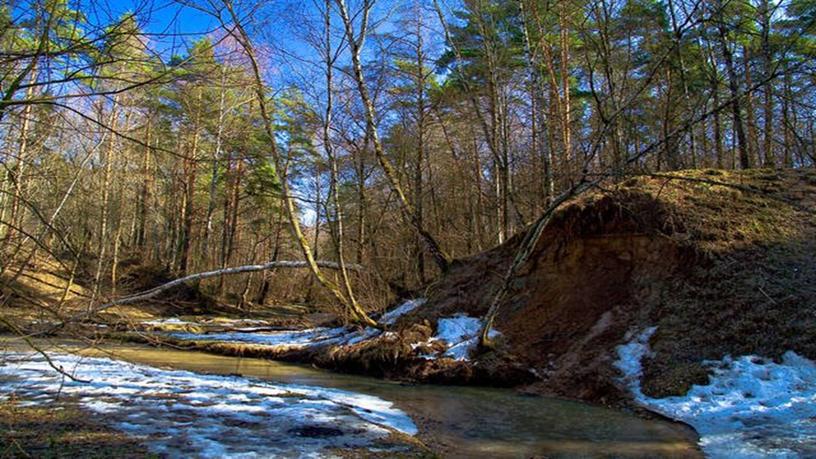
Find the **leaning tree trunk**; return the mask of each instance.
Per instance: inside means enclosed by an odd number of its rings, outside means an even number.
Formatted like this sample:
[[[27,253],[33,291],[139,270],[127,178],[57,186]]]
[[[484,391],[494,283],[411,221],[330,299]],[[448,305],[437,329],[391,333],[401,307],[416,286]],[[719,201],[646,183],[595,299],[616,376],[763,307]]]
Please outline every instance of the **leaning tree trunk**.
[[[343,294],[338,286],[323,274],[313,254],[311,247],[302,230],[293,198],[288,184],[286,175],[281,176],[279,172],[284,171],[282,162],[275,140],[274,124],[266,105],[267,94],[253,46],[234,9],[230,0],[223,1],[235,26],[231,28],[231,33],[246,52],[252,70],[257,101],[259,105],[265,131],[270,143],[270,151],[276,166],[276,172],[283,196],[283,202],[292,231],[305,259],[305,263],[321,285],[328,290],[337,301],[346,308],[352,307],[349,301]],[[365,314],[360,319],[364,325],[377,326],[379,325]]]
[[[423,226],[414,207],[409,201],[400,184],[397,171],[385,155],[384,149],[378,133],[374,106],[369,93],[363,72],[360,56],[366,32],[370,7],[370,1],[366,0],[363,7],[361,31],[359,37],[354,35],[352,20],[349,15],[345,0],[336,0],[343,21],[352,59],[353,71],[357,86],[365,111],[366,122],[374,148],[375,155],[385,174],[391,189],[397,197],[401,205],[401,209],[411,224],[423,240],[427,249],[442,272],[447,272],[451,261],[449,256],[444,251],[436,240]]]

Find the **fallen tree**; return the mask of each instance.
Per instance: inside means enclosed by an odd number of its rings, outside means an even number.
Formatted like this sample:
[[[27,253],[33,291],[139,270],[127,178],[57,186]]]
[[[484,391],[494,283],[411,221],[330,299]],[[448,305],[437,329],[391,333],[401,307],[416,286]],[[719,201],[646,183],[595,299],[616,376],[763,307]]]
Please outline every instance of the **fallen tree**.
[[[92,314],[97,313],[114,306],[134,303],[152,298],[163,292],[178,286],[187,282],[192,282],[214,277],[283,268],[305,268],[309,267],[307,261],[285,261],[272,261],[262,264],[246,265],[203,272],[185,276],[144,291],[108,302],[91,309],[88,314]],[[340,269],[339,263],[329,261],[316,261],[317,266],[328,269]],[[354,264],[347,264],[346,269],[360,271],[364,270],[363,266]]]

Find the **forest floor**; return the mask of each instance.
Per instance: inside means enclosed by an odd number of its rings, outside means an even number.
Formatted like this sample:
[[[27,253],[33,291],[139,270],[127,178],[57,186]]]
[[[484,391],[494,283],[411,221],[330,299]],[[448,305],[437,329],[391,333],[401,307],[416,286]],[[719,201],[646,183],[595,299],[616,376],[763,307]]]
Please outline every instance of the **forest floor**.
[[[99,458],[140,458],[149,457],[148,451],[139,440],[111,427],[100,416],[90,416],[77,405],[75,401],[64,398],[45,406],[25,406],[22,400],[4,400],[0,402],[0,457],[37,457],[60,458],[90,457]]]

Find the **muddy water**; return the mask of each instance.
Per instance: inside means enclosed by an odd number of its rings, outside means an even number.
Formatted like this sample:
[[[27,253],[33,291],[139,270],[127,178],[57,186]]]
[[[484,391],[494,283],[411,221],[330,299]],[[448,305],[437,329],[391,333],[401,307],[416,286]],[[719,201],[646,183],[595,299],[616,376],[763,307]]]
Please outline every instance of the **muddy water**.
[[[444,457],[501,457],[516,458],[537,456],[556,457],[695,457],[699,454],[687,430],[669,422],[649,421],[627,414],[574,402],[541,397],[521,396],[509,390],[452,386],[408,385],[364,377],[331,373],[303,366],[250,358],[227,357],[197,352],[154,348],[137,345],[107,345],[97,351],[82,350],[83,354],[112,357],[132,362],[168,368],[218,374],[235,374],[281,382],[338,388],[373,395],[393,402],[412,417],[420,429],[419,438]],[[72,352],[78,349],[64,342]]]

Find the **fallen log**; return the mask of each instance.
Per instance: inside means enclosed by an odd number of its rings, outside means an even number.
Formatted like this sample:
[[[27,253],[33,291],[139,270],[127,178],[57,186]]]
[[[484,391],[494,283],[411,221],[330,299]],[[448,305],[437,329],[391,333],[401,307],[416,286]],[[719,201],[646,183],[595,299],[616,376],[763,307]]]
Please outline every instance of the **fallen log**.
[[[307,261],[272,261],[263,264],[247,265],[227,268],[193,274],[179,278],[148,290],[132,295],[120,298],[101,305],[92,309],[92,313],[97,313],[114,306],[128,304],[145,300],[152,298],[163,292],[187,282],[199,281],[204,279],[226,275],[231,275],[282,268],[308,268]],[[333,269],[339,269],[339,263],[328,261],[316,261],[317,265],[322,268]],[[360,271],[364,270],[363,266],[354,264],[347,264],[346,268],[351,270]]]

